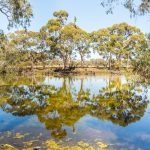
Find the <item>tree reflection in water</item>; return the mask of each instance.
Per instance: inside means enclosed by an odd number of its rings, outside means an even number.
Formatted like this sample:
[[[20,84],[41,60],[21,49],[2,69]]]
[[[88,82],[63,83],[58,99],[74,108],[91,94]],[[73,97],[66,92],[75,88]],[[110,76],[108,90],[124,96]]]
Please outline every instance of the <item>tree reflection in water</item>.
[[[0,87],[0,98],[1,100],[0,105],[2,109],[6,112],[12,113],[15,116],[19,116],[36,115],[41,123],[45,125],[46,129],[51,130],[51,136],[57,138],[62,138],[67,136],[67,131],[62,127],[65,125],[73,127],[73,132],[75,132],[75,128],[74,125],[79,119],[87,114],[96,117],[101,120],[108,120],[115,124],[122,126],[128,126],[128,124],[138,121],[143,116],[148,104],[147,97],[139,93],[143,89],[140,89],[133,84],[135,83],[122,83],[119,77],[112,80],[110,78],[106,87],[99,90],[99,94],[92,93],[88,88],[84,89],[84,79],[80,79],[80,87],[78,91],[73,85],[74,81],[70,78],[63,78],[62,87],[57,88],[53,85],[26,85],[4,86]]]

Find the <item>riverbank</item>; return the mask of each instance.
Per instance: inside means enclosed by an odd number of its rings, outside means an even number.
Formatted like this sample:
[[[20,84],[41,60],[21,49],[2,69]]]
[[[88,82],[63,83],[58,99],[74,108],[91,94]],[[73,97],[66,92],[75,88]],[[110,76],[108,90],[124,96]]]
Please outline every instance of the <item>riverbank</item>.
[[[69,67],[64,70],[62,67],[56,67],[58,66],[52,67],[42,67],[44,66],[39,67],[35,66],[33,69],[29,68],[15,69],[16,68],[7,69],[9,70],[4,73],[1,73],[0,76],[6,76],[10,75],[15,76],[35,76],[41,75],[52,76],[68,76],[89,75],[93,75],[91,76],[106,74],[119,75],[123,75],[127,73],[128,74],[132,74],[132,68],[131,68],[127,70],[126,68],[116,69],[109,70],[108,68],[100,67],[91,67],[93,66],[87,67],[75,67],[69,68]]]
[[[130,72],[133,70],[131,69],[130,69],[127,71],[127,70],[123,68],[119,70],[115,69],[109,70],[110,69],[106,69],[103,67],[80,67],[72,68],[68,68],[65,70],[60,67],[53,67],[49,68],[42,69],[44,68],[42,68],[38,69],[40,68],[35,68],[33,72],[29,72],[29,73],[40,74],[38,73],[42,74],[41,73],[45,75],[96,75],[109,73],[110,74],[116,74],[120,75],[126,73],[126,72]]]

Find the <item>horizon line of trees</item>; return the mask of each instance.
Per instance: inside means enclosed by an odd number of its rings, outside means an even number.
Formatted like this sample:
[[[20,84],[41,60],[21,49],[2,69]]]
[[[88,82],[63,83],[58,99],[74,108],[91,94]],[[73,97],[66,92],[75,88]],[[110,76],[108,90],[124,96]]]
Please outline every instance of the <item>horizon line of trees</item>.
[[[114,24],[113,26],[89,33],[83,29],[82,29],[76,24],[77,20],[75,17],[73,22],[68,22],[69,13],[63,10],[61,10],[53,13],[54,18],[50,19],[38,32],[23,30],[19,30],[14,32],[7,35],[0,31],[0,67],[1,72],[5,72],[12,67],[17,69],[21,67],[28,66],[30,65],[33,70],[35,65],[39,63],[45,63],[52,60],[57,59],[61,60],[63,63],[63,69],[65,70],[69,66],[73,66],[73,63],[78,54],[80,57],[81,66],[84,66],[84,61],[86,57],[90,57],[90,54],[94,52],[99,53],[100,59],[103,58],[104,62],[104,66],[110,70],[116,66],[120,69],[124,65],[127,69],[131,66],[138,72],[148,77],[150,76],[149,68],[150,60],[150,34],[144,35],[139,28],[129,25],[126,23]]]

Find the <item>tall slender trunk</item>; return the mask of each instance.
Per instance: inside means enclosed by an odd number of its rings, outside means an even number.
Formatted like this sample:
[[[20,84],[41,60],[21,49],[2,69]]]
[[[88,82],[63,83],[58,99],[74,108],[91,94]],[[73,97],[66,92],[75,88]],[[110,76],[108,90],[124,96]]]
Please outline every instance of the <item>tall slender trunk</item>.
[[[34,75],[34,59],[35,58],[31,57],[31,70]]]
[[[129,54],[127,57],[127,62],[126,67],[128,71],[129,68]]]
[[[72,67],[72,59],[70,54],[69,56],[69,60],[68,61],[69,67]]]
[[[122,68],[122,59],[120,59],[119,70],[123,69]]]
[[[112,57],[112,53],[110,51],[109,56],[109,70],[111,70],[111,67],[112,63],[111,65]]]
[[[67,57],[65,55],[63,58],[63,69],[66,70],[67,66]]]
[[[81,67],[83,67],[84,63],[84,59],[82,54],[80,54],[81,62]]]
[[[118,67],[120,71],[122,67],[122,60],[120,55],[118,59],[119,61],[119,67]]]

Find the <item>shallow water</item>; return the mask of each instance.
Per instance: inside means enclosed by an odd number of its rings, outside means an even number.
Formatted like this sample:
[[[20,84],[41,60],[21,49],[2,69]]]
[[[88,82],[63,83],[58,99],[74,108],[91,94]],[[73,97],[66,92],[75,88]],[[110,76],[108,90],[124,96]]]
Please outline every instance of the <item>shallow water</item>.
[[[150,107],[149,103],[150,97],[150,91],[148,86],[146,87],[134,81],[134,77],[103,75],[97,76],[85,76],[63,77],[53,77],[49,76],[35,77],[12,77],[10,78],[6,77],[0,79],[0,144],[10,144],[19,149],[34,147],[39,146],[43,149],[111,149],[143,149],[148,150],[150,146]]]

